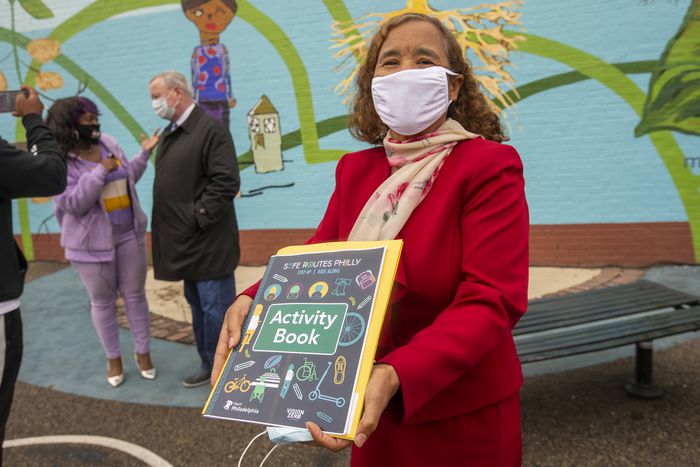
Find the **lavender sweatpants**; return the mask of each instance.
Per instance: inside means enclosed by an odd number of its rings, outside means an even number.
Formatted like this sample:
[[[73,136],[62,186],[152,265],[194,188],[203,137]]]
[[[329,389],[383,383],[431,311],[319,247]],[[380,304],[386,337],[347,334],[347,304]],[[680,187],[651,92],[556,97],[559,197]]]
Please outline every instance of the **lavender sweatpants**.
[[[72,261],[71,263],[80,276],[90,298],[92,322],[108,358],[116,358],[121,356],[115,307],[118,293],[122,296],[125,306],[125,311],[133,337],[136,351],[141,354],[149,352],[150,347],[149,320],[149,309],[145,291],[147,263],[145,245],[139,244],[133,229],[119,235],[115,228],[115,257],[113,261],[105,262],[84,262]]]

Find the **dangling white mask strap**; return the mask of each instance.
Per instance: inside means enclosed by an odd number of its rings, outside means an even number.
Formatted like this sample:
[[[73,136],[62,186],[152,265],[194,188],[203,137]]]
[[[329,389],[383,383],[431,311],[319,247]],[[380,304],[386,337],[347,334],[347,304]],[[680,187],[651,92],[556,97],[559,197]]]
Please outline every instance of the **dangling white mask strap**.
[[[238,467],[241,466],[242,460],[248,450],[255,440],[267,432],[270,441],[276,444],[266,455],[260,464],[261,467],[270,456],[275,449],[280,445],[287,444],[312,441],[313,437],[307,429],[287,427],[279,427],[273,426],[268,428],[263,432],[258,434],[249,442],[239,459]]]
[[[257,435],[251,439],[239,458],[238,467],[242,467],[242,462],[249,448],[251,447],[255,440],[267,433],[267,429]],[[259,465],[259,467],[262,467],[264,463],[265,463],[272,453],[279,445],[275,445],[268,452]]]

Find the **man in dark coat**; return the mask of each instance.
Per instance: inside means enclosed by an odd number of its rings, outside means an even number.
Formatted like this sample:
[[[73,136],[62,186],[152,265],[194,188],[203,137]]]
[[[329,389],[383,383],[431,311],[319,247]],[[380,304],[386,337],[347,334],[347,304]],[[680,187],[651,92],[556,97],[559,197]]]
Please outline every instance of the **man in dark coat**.
[[[21,117],[26,133],[28,153],[16,148],[0,137],[0,378],[0,446],[4,439],[5,427],[9,414],[15,385],[21,362],[23,350],[22,324],[19,307],[27,266],[27,262],[13,239],[12,212],[12,199],[25,197],[58,195],[66,188],[66,161],[58,143],[42,119],[43,105],[34,89],[23,86],[25,92],[17,95],[15,116]],[[0,447],[0,464],[2,464],[2,452]]]
[[[201,369],[183,380],[184,387],[195,387],[209,382],[217,341],[226,311],[235,297],[235,283],[233,273],[240,258],[239,237],[233,201],[240,187],[239,171],[234,146],[229,130],[200,109],[193,101],[191,89],[185,77],[181,73],[169,71],[159,74],[151,80],[149,87],[154,111],[169,122],[160,140],[156,158],[153,194],[152,247],[155,279],[171,281],[184,280],[184,294],[192,310],[192,319],[197,349],[201,360]]]

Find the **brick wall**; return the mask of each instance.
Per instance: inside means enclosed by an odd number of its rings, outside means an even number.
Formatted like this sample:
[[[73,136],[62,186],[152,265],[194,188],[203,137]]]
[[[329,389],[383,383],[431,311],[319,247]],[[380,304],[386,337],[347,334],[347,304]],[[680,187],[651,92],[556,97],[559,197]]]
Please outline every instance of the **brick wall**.
[[[574,266],[591,267],[606,266],[645,267],[655,264],[666,264],[670,263],[691,264],[695,263],[689,226],[682,222],[660,223],[588,224],[556,225],[532,225],[531,230],[531,264],[537,266]],[[272,229],[268,230],[241,230],[241,265],[263,265],[271,255],[284,246],[304,243],[313,233],[313,229]],[[36,259],[62,261],[64,257],[58,234],[33,234]],[[150,250],[150,234],[148,240]]]
[[[271,229],[269,230],[244,230],[240,232],[241,252],[241,264],[248,265],[262,265],[266,264],[269,257],[274,254],[281,248],[285,246],[303,244],[313,235],[315,229]]]
[[[692,240],[689,225],[684,222],[669,222],[665,223],[622,223],[600,224],[531,225],[530,259],[532,265],[551,266],[609,266],[644,267],[654,264],[672,263],[691,264],[695,263],[692,247]]]

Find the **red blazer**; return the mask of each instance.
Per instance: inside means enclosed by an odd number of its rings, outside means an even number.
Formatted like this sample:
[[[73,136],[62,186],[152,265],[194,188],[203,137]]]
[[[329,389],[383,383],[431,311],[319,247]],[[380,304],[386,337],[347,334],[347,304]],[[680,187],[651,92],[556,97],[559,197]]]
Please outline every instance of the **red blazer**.
[[[390,309],[384,324],[376,361],[392,364],[401,381],[400,397],[393,402],[402,405],[403,420],[407,422],[437,420],[472,411],[502,400],[518,391],[522,383],[522,374],[511,331],[527,308],[529,223],[521,161],[514,148],[479,138],[459,143],[447,158],[430,192],[413,213],[397,237],[405,240]],[[375,190],[392,172],[382,147],[346,154],[337,164],[335,189],[323,218],[309,243],[346,240],[361,210]],[[257,284],[243,293],[255,297]]]

